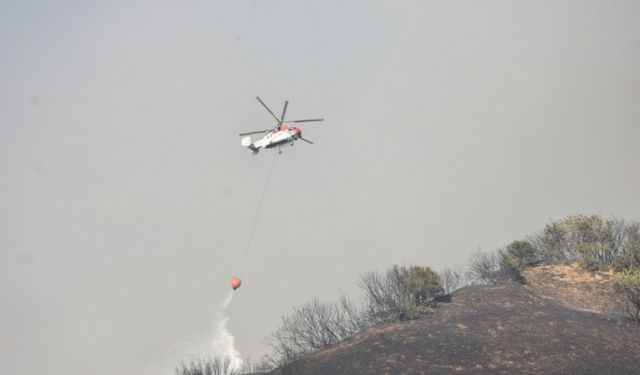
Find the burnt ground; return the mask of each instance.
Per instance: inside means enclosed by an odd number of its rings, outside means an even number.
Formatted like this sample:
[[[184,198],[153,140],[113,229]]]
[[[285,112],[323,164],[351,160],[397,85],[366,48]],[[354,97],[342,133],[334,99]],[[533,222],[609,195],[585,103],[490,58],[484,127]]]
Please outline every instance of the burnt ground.
[[[327,350],[309,356],[290,373],[317,375],[326,374],[527,374],[640,374],[640,325],[625,321],[621,314],[615,315],[617,297],[599,295],[598,288],[608,288],[606,281],[594,289],[591,284],[582,287],[600,304],[593,308],[579,298],[581,292],[575,290],[563,299],[563,289],[580,289],[581,282],[558,281],[559,275],[554,276],[547,274],[555,270],[541,268],[528,276],[536,282],[527,284],[509,283],[497,286],[477,285],[467,286],[454,293],[451,303],[441,304],[428,316],[422,319],[408,322],[391,322],[375,326]]]

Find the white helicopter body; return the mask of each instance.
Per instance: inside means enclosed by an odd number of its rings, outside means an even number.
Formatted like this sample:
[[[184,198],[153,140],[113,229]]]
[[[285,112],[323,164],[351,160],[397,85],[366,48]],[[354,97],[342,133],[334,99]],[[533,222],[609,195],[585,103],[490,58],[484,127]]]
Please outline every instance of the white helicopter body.
[[[301,140],[310,144],[314,143],[302,137],[302,132],[299,128],[290,125],[291,123],[314,122],[323,121],[323,119],[313,119],[289,121],[285,122],[284,119],[289,101],[285,101],[281,118],[278,118],[266,105],[258,96],[256,98],[278,122],[277,126],[273,129],[262,130],[244,133],[240,133],[242,146],[249,148],[252,152],[257,153],[262,148],[268,148],[279,147],[289,142],[292,147],[296,140]],[[259,140],[252,141],[250,134],[263,134]]]

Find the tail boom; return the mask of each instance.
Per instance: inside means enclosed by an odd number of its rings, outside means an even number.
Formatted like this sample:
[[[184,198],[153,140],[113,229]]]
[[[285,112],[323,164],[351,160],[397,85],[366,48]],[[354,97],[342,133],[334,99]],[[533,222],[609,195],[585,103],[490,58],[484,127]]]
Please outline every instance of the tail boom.
[[[249,148],[252,152],[256,153],[260,150],[252,143],[250,135],[241,139],[241,146]]]

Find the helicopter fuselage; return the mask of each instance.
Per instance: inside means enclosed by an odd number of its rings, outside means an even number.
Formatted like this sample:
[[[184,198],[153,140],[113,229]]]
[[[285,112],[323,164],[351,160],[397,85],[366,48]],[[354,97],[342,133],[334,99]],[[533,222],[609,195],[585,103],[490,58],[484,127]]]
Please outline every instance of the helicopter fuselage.
[[[256,153],[261,148],[271,148],[283,145],[283,144],[288,143],[293,144],[294,141],[301,137],[302,133],[300,129],[295,127],[288,127],[287,125],[283,125],[279,130],[267,132],[262,138],[252,143],[250,136],[246,137],[241,140],[242,145],[249,148]]]

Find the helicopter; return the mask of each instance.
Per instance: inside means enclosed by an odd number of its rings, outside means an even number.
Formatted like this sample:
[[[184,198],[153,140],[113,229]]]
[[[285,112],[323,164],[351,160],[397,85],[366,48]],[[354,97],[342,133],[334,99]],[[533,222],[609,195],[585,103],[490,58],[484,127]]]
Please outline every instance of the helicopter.
[[[249,132],[241,133],[238,135],[244,138],[241,139],[241,146],[249,148],[256,155],[261,148],[271,148],[278,147],[279,152],[282,152],[280,147],[288,143],[293,147],[295,140],[301,140],[312,145],[314,143],[302,137],[302,132],[299,128],[289,125],[294,123],[315,122],[324,121],[324,119],[309,119],[290,121],[285,121],[285,116],[289,101],[285,101],[282,114],[279,119],[257,95],[256,98],[262,105],[274,118],[277,122],[275,128]],[[250,135],[254,134],[264,134],[261,138],[252,142]]]

